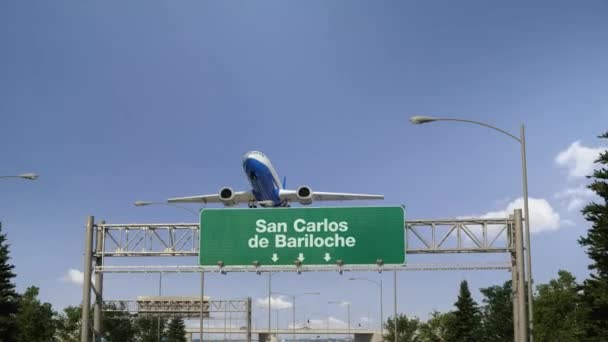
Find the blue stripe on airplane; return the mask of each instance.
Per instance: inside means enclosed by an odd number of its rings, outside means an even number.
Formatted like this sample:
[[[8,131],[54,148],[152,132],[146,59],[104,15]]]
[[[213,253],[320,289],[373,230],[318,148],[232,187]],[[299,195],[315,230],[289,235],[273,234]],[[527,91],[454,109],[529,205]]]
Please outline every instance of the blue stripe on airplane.
[[[281,206],[281,200],[279,194],[279,186],[275,181],[269,167],[263,163],[253,158],[246,158],[243,164],[244,170],[252,186],[253,193],[257,201],[272,201],[274,206]]]

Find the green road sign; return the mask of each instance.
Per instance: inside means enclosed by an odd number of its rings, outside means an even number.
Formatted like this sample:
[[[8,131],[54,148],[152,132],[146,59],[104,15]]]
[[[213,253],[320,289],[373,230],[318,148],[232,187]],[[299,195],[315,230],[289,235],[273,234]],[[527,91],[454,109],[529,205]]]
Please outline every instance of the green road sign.
[[[303,265],[334,265],[340,260],[346,265],[375,265],[379,259],[385,264],[405,264],[405,216],[403,207],[336,207],[328,208],[207,209],[201,212],[200,222],[201,232],[199,261],[201,265],[217,265],[220,261],[225,266],[250,266],[257,261],[263,266],[274,265],[295,265],[298,259]]]

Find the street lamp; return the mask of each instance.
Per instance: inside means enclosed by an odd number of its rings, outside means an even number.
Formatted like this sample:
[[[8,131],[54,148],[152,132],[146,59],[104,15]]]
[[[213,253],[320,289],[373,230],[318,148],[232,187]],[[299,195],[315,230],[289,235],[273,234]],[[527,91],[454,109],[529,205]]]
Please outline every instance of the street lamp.
[[[523,192],[524,202],[524,211],[526,231],[526,260],[528,284],[527,283],[528,303],[528,314],[529,336],[530,342],[533,342],[533,306],[532,279],[531,256],[530,229],[530,221],[528,199],[527,172],[525,133],[525,128],[523,123],[520,128],[520,136],[518,137],[508,132],[494,126],[480,122],[469,120],[453,118],[438,118],[426,116],[414,116],[410,118],[411,124],[421,124],[439,121],[452,121],[469,123],[483,126],[497,131],[512,138],[520,144]]]
[[[139,201],[135,201],[133,204],[138,207],[153,205],[162,205],[169,206],[182,209],[187,211],[198,217],[199,213],[189,208],[184,207],[182,206],[169,203],[159,202]]]
[[[328,304],[337,304],[341,306],[347,306],[347,311],[348,333],[350,336],[350,307],[351,303],[350,302],[340,301],[328,301]],[[328,326],[329,324],[329,316],[328,318]]]
[[[320,295],[320,292],[311,292],[295,294],[291,294],[276,292],[272,292],[275,294],[290,296],[292,299],[292,329],[293,331],[292,338],[295,342],[296,326],[296,307],[295,309],[296,302],[296,298],[308,295]]]
[[[0,178],[20,178],[30,180],[35,180],[39,178],[39,175],[38,175],[34,173],[26,173],[17,175],[0,176]]]
[[[349,278],[349,280],[358,280],[367,281],[375,284],[379,287],[380,291],[380,331],[382,334],[383,328],[383,291],[382,280],[381,278],[379,282],[366,278]]]

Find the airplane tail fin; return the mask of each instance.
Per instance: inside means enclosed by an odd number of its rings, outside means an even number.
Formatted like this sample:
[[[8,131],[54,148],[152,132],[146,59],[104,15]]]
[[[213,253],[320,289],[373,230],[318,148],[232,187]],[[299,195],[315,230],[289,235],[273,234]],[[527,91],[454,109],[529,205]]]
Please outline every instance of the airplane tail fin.
[[[286,176],[284,176],[283,180],[282,185],[285,190],[286,187]]]

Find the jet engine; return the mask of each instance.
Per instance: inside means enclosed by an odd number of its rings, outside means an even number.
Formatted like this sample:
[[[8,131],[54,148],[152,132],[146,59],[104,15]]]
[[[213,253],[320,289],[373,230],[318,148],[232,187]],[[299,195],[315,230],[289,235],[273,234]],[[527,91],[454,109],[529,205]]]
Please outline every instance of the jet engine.
[[[306,205],[311,204],[313,200],[312,199],[313,193],[310,187],[306,186],[301,186],[297,188],[296,193],[297,198],[298,202],[304,205]]]
[[[225,187],[220,189],[219,193],[219,197],[222,203],[226,206],[231,206],[236,204],[236,202],[234,192],[231,188],[227,187]]]

